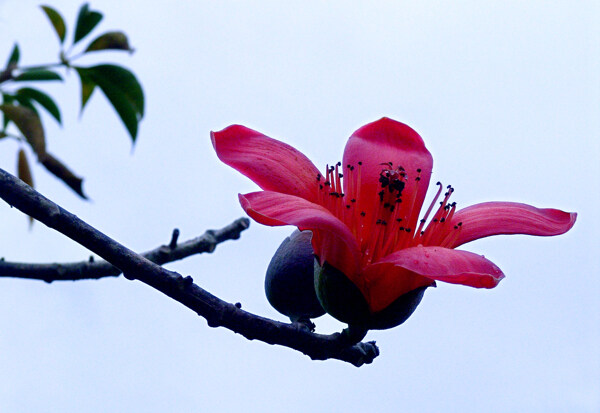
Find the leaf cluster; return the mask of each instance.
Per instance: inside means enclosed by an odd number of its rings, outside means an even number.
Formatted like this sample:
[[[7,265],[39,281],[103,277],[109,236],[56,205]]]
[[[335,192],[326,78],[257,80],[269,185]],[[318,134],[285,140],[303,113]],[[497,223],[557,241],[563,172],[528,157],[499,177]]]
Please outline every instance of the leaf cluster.
[[[17,43],[14,44],[4,69],[0,69],[0,94],[2,101],[0,105],[0,138],[13,138],[29,146],[45,169],[60,179],[82,198],[87,198],[82,189],[83,180],[74,173],[64,164],[46,150],[46,137],[40,113],[41,109],[61,126],[63,121],[60,109],[53,97],[37,87],[32,87],[32,83],[63,81],[63,77],[58,70],[73,70],[79,77],[81,88],[81,109],[82,113],[94,91],[100,89],[123,123],[133,143],[137,137],[139,124],[144,115],[144,95],[143,90],[136,76],[129,70],[121,66],[107,63],[88,66],[81,66],[74,63],[80,57],[93,53],[112,50],[133,52],[125,33],[121,31],[107,31],[91,39],[80,53],[74,54],[73,50],[81,45],[83,41],[90,38],[93,31],[103,19],[103,14],[90,8],[87,3],[80,7],[75,23],[70,45],[66,47],[68,28],[60,12],[48,5],[41,5],[42,9],[57,36],[59,44],[58,62],[31,66],[20,66],[21,51]],[[17,171],[21,179],[33,187],[33,180],[30,164],[21,144],[17,152]],[[11,129],[19,132],[11,134]]]

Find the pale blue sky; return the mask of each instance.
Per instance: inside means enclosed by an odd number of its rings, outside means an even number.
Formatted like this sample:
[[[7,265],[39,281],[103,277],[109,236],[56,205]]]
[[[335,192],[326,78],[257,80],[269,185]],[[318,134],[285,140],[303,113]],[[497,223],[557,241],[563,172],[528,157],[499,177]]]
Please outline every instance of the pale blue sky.
[[[121,278],[63,284],[0,279],[0,412],[213,411],[594,412],[600,410],[599,214],[600,8],[597,2],[493,1],[283,2],[217,1],[177,2],[96,0],[90,5],[106,14],[98,31],[124,28],[137,52],[132,56],[111,54],[139,76],[147,96],[147,110],[134,151],[122,125],[99,92],[78,120],[78,80],[72,73],[65,84],[45,87],[59,97],[65,124],[63,130],[44,117],[51,151],[86,178],[85,189],[93,202],[82,202],[36,165],[34,172],[38,190],[133,250],[148,250],[168,241],[175,226],[186,240],[243,216],[236,194],[257,189],[253,183],[219,162],[210,145],[209,132],[238,122],[296,146],[320,166],[339,160],[347,137],[360,126],[386,115],[409,124],[422,135],[434,158],[434,179],[455,186],[454,200],[461,206],[489,200],[515,201],[580,213],[574,229],[564,236],[548,238],[505,236],[476,241],[463,247],[492,259],[507,276],[494,291],[442,284],[427,292],[417,311],[402,327],[369,333],[367,339],[378,341],[382,354],[373,364],[359,369],[337,361],[315,362],[290,349],[249,341],[224,329],[212,329],[192,312],[142,284]],[[264,298],[263,276],[271,255],[291,228],[269,228],[253,223],[239,241],[220,245],[213,255],[197,256],[167,267],[192,276],[200,285],[227,301],[240,301],[247,310],[284,321]],[[0,203],[0,257],[26,261],[73,261],[85,259],[90,253],[39,223],[29,233],[24,216]],[[0,62],[7,57],[14,40],[19,40],[23,64],[55,60],[56,38],[34,0],[0,0]],[[0,166],[13,171],[17,143],[0,140]],[[67,0],[47,2],[64,13],[71,26],[79,4]],[[343,326],[327,316],[316,320],[318,332],[336,332]]]

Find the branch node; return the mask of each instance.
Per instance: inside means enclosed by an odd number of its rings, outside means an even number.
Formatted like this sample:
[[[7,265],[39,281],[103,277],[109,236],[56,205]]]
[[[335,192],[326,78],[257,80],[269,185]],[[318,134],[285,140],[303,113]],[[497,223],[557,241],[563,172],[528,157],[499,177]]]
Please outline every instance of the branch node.
[[[240,309],[242,308],[242,304],[239,302],[237,302],[234,304],[236,308]]]
[[[180,234],[180,230],[177,228],[175,228],[172,233],[171,242],[170,240],[169,247],[170,249],[174,249],[176,248],[178,239]]]
[[[134,275],[132,275],[128,272],[123,272],[123,276],[127,279],[131,281],[135,280],[136,279]]]
[[[207,230],[205,233],[205,237],[206,237],[209,244],[207,248],[207,252],[212,253],[216,248],[216,246],[218,242],[216,237],[215,236],[215,231],[213,230]]]
[[[214,316],[216,317],[208,317],[206,318],[207,322],[207,325],[212,328],[216,328],[222,326],[221,319],[221,317]],[[206,316],[198,312],[198,314],[199,316],[204,317]]]
[[[90,263],[94,263],[94,256],[90,255],[89,258],[88,262]]]

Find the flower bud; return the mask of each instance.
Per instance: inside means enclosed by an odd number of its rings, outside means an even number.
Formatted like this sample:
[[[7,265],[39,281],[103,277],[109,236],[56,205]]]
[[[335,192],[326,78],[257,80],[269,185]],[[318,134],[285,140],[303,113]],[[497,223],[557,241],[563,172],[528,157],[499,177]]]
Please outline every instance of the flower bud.
[[[277,311],[289,317],[294,321],[319,317],[325,313],[316,296],[314,285],[314,257],[311,242],[312,234],[309,230],[301,232],[297,230],[284,240],[275,253],[267,269],[265,281],[265,290],[268,301]]]
[[[427,287],[421,287],[400,296],[386,308],[380,311],[372,313],[364,296],[355,284],[343,273],[330,265],[326,262],[321,268],[315,260],[315,289],[319,300],[324,309],[333,317],[352,326],[362,326],[367,329],[388,329],[400,325],[410,317],[420,302]]]

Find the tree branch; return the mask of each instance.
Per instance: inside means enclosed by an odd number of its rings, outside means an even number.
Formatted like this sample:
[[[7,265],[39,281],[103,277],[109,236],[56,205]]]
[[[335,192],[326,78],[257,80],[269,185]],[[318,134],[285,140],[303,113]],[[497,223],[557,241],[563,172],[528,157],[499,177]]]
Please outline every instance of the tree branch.
[[[271,344],[281,345],[300,351],[313,359],[324,360],[330,358],[345,361],[357,366],[372,362],[380,353],[374,342],[354,344],[348,340],[348,335],[341,333],[326,335],[312,333],[304,326],[298,323],[288,324],[265,318],[242,310],[239,304],[233,305],[222,300],[195,284],[190,276],[184,277],[177,273],[163,268],[143,256],[128,249],[41,195],[19,179],[0,169],[0,197],[9,204],[48,226],[58,231],[84,246],[121,270],[125,277],[132,280],[136,279],[158,290],[204,317],[211,327],[224,327],[242,335],[250,340],[256,339]]]
[[[68,263],[45,263],[41,264],[10,262],[0,259],[0,277],[8,277],[41,280],[50,283],[54,281],[73,281],[89,279],[96,279],[119,276],[121,272],[118,268],[103,260],[95,262],[91,256],[87,261]],[[228,240],[239,239],[241,232],[248,228],[250,221],[246,218],[239,218],[227,226],[218,230],[207,230],[203,235],[179,244],[176,242],[180,231],[175,228],[169,245],[164,245],[142,254],[147,259],[157,264],[161,265],[186,258],[192,255],[203,253],[212,253],[218,244]]]

